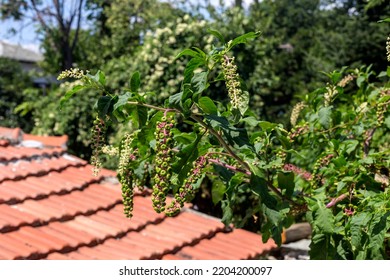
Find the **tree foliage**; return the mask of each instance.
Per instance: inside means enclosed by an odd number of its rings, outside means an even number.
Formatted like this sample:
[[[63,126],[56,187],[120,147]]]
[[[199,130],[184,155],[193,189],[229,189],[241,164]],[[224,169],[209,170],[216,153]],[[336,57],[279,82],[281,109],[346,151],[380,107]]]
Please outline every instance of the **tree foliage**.
[[[24,98],[23,91],[27,88],[32,86],[32,82],[27,74],[23,72],[21,67],[12,60],[7,58],[0,57],[0,126],[11,127],[20,127],[27,131],[31,131],[32,127],[29,121],[29,116],[19,116],[14,110],[16,106],[23,102]]]
[[[33,23],[37,24],[47,43],[60,57],[57,71],[63,70],[72,67],[75,61],[74,54],[78,41],[79,32],[85,16],[84,14],[86,2],[85,0],[63,1],[54,1],[16,0],[2,0],[0,13],[2,19],[9,19],[22,20],[29,17]]]

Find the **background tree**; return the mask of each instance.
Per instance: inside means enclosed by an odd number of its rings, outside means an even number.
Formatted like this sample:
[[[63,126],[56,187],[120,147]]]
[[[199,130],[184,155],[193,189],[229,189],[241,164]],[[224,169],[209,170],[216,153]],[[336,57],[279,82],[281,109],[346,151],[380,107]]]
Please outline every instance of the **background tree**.
[[[74,52],[78,42],[80,29],[85,18],[86,0],[80,0],[67,1],[63,0],[42,1],[28,0],[1,0],[1,13],[2,19],[10,19],[21,20],[27,18],[33,23],[38,24],[38,30],[42,35],[53,50],[60,54],[58,70],[64,70],[72,67],[74,62]]]
[[[29,76],[23,72],[21,67],[11,59],[0,57],[0,126],[9,127],[20,127],[26,131],[30,131],[32,128],[32,124],[30,120],[31,115],[25,116],[20,116],[14,112],[14,108],[24,101],[24,96],[23,91],[32,86],[32,82]]]

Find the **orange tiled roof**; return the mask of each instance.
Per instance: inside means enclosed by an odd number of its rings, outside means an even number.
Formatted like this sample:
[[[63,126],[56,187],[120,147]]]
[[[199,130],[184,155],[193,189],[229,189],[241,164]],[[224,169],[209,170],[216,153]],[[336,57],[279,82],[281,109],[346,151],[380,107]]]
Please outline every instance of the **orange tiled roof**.
[[[136,193],[134,200],[134,217],[129,220],[123,214],[121,198],[121,189],[115,178],[115,172],[103,170],[97,178],[92,175],[92,167],[82,160],[66,153],[66,137],[38,137],[25,134],[19,129],[0,128],[0,259],[223,259],[250,259],[255,258],[274,248],[274,241],[262,243],[261,236],[241,229],[227,228],[217,219],[185,207],[178,216],[171,218],[155,213],[151,205],[150,192]],[[33,141],[26,144],[25,140]]]

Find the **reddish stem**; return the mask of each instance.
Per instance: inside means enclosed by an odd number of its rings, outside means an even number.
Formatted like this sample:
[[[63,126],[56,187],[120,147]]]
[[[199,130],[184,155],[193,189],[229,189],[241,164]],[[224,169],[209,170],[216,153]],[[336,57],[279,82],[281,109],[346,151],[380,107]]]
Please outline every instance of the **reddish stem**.
[[[330,208],[334,206],[339,202],[343,200],[348,197],[348,194],[343,194],[337,197],[332,199],[326,206],[326,208]]]

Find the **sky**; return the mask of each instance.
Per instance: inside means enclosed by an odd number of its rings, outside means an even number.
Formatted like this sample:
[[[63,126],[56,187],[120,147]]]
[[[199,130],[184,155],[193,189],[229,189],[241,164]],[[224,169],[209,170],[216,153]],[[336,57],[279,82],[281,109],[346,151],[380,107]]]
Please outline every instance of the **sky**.
[[[5,21],[0,21],[0,41],[4,41],[9,43],[21,45],[29,49],[39,52],[39,39],[35,31],[35,28],[33,24],[24,22],[16,22],[12,20],[7,20]],[[244,6],[248,6],[253,0],[243,0]],[[11,34],[7,31],[13,28],[17,31],[16,34]],[[219,0],[211,0],[210,2],[215,5],[219,5]],[[234,0],[225,0],[226,4],[230,4],[234,2]],[[197,0],[191,0],[194,2],[198,2]]]
[[[39,40],[35,32],[35,28],[32,24],[25,26],[19,22],[15,22],[11,20],[5,21],[0,21],[0,40],[10,43],[22,45],[27,48],[35,51],[39,51]],[[15,28],[17,32],[16,34],[12,34],[8,33],[8,29]]]

